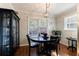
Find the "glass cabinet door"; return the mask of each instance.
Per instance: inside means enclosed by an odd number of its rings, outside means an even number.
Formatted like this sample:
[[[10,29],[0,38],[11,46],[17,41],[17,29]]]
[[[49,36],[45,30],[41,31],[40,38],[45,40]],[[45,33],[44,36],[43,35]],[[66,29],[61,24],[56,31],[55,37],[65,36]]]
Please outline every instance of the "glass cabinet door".
[[[17,26],[16,24],[17,28],[15,29],[17,29],[16,34],[16,44],[18,48],[19,42],[19,21],[16,22]]]
[[[2,45],[2,49],[3,53],[1,54],[5,55],[9,55],[10,49],[10,42],[9,44],[10,40],[10,15],[8,13],[4,13],[3,16],[3,36]]]
[[[0,14],[0,55],[2,55],[2,14]],[[2,13],[1,10],[0,13]]]
[[[12,19],[12,30],[13,42],[13,47],[15,48],[19,46],[19,22],[17,17],[13,14]]]
[[[17,47],[16,46],[16,35],[17,37],[16,31],[16,27],[17,29],[16,24],[16,18],[14,17],[12,17],[12,31],[13,43],[13,48]]]

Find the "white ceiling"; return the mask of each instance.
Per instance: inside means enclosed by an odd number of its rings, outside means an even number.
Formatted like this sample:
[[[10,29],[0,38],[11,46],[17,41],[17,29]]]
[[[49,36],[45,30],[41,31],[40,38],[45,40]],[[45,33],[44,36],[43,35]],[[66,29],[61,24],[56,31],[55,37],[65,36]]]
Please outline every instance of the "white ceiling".
[[[13,8],[17,11],[20,12],[22,12],[30,14],[44,14],[45,12],[45,7],[46,7],[45,3],[12,3]],[[48,14],[52,16],[55,15],[57,15],[70,8],[74,7],[76,4],[74,3],[53,3],[55,4],[50,4],[49,8],[48,9]]]
[[[76,6],[76,4],[72,3],[57,3],[59,4],[54,4],[53,14],[54,13],[56,15],[65,11],[71,8]]]

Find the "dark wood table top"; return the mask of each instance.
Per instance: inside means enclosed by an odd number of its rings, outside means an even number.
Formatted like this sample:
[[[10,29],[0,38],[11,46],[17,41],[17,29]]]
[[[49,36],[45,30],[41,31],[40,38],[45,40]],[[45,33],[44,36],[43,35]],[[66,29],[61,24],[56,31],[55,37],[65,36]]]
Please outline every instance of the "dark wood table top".
[[[49,36],[47,40],[42,37],[30,37],[33,42],[37,42],[41,43],[48,42],[54,42],[56,40],[50,40],[50,38]],[[57,38],[58,38],[58,37],[57,36]]]

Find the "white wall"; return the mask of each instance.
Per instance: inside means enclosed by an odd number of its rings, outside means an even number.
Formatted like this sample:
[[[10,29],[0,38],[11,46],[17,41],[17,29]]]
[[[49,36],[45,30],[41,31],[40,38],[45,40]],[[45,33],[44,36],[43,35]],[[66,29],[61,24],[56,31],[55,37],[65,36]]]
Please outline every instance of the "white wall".
[[[0,8],[5,8],[10,9],[14,9],[12,5],[10,4],[12,3],[0,3]]]
[[[27,38],[26,35],[28,31],[28,18],[24,13],[18,12],[18,14],[20,18],[20,45],[23,46],[28,44]]]
[[[77,54],[79,57],[79,4],[77,4],[77,20],[78,18],[77,22],[78,20],[77,26],[77,30],[78,28],[77,33],[78,34],[77,37],[78,35],[77,39],[78,37],[77,42]]]
[[[75,37],[77,36],[77,32],[72,30],[64,30],[64,18],[68,16],[70,16],[76,13],[76,7],[72,7],[74,8],[69,9],[58,15],[57,16],[55,19],[56,19],[56,29],[61,30],[62,34],[61,43],[65,45],[68,45],[68,42],[66,38],[70,36]],[[72,34],[72,35],[71,36],[71,34]]]

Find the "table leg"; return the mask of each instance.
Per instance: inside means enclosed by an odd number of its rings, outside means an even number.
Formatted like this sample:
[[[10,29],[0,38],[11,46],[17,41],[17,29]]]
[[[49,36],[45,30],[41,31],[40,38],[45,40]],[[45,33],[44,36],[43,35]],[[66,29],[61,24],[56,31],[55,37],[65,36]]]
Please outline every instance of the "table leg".
[[[37,54],[39,57],[39,45],[37,48]]]
[[[73,50],[73,40],[72,42],[72,52]]]

